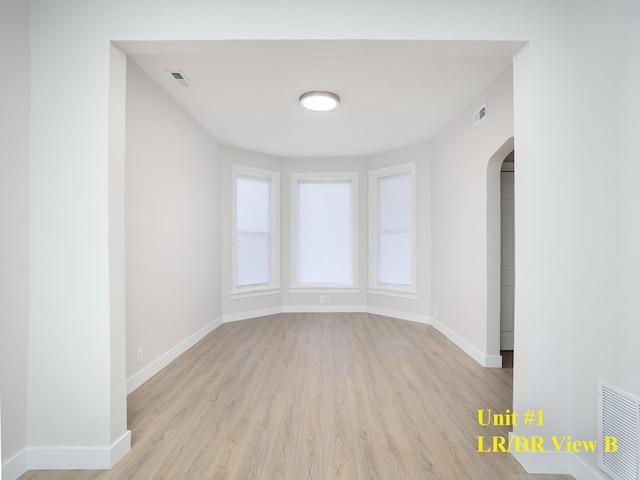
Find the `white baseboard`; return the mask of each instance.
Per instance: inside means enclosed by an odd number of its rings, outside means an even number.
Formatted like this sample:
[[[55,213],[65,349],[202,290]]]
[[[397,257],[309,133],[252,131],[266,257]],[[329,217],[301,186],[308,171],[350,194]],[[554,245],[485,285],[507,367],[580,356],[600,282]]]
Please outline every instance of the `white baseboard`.
[[[285,313],[357,313],[366,312],[366,307],[357,305],[328,305],[290,305],[284,306],[282,311]]]
[[[426,315],[400,311],[369,306],[366,310],[368,313],[400,319],[424,324],[431,324],[431,320],[430,316]]]
[[[25,449],[2,464],[2,474],[0,478],[7,480],[16,480],[29,470],[105,470],[110,469],[131,449],[131,431],[126,431],[111,447],[76,447],[57,448],[49,447],[31,448]]]
[[[130,450],[131,442],[131,432],[127,431],[114,444],[109,447],[72,447],[58,448],[52,447],[28,448],[28,462],[27,466],[28,470],[106,470],[110,469]]]
[[[430,324],[451,341],[460,348],[468,355],[477,362],[484,367],[491,368],[502,368],[502,359],[501,355],[487,355],[468,342],[448,327],[437,320],[438,319],[431,318]]]
[[[571,456],[573,455],[566,452],[543,452],[530,453],[532,452],[511,453],[514,457],[523,467],[529,474],[571,474]]]
[[[284,309],[280,306],[276,306],[278,307],[273,307],[257,310],[242,312],[227,314],[223,314],[223,323],[226,323],[244,320],[282,313]]]
[[[484,362],[482,365],[487,368],[502,368],[503,362],[503,360],[501,355],[484,355]]]
[[[16,480],[25,473],[27,472],[28,458],[28,450],[25,449],[5,461],[2,465],[1,474],[0,478],[4,480]]]
[[[572,456],[571,470],[571,474],[577,479],[582,480],[608,480],[609,478],[605,473],[601,471],[594,465],[590,465],[584,461],[581,457],[574,453]]]
[[[172,348],[160,357],[152,362],[146,367],[130,377],[127,381],[127,394],[131,393],[174,360],[223,323],[222,316],[215,320],[199,330]]]
[[[286,313],[322,313],[326,312],[341,313],[369,313],[394,318],[426,324],[430,324],[430,316],[402,311],[359,305],[288,305],[283,307],[282,311]]]
[[[337,305],[289,305],[258,310],[228,314],[223,315],[223,322],[225,323],[255,318],[282,313],[370,313],[410,321],[426,324],[430,324],[430,317],[427,315],[388,309],[358,305]]]
[[[131,449],[131,431],[127,430],[111,447],[111,463],[109,468],[111,468],[117,464]]]

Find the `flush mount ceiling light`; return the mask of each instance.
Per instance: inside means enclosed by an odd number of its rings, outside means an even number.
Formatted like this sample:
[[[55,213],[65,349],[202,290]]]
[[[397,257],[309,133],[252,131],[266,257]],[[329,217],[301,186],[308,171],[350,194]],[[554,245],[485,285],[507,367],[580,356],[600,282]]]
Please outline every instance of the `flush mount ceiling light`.
[[[319,112],[325,112],[337,108],[340,102],[340,98],[335,94],[331,92],[321,91],[310,91],[301,95],[298,102],[306,109]]]

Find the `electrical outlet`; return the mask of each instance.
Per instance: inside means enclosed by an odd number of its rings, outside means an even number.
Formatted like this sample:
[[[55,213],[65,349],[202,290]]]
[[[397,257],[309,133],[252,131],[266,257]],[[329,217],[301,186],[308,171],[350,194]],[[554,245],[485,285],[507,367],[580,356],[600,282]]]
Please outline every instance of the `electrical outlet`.
[[[139,347],[136,352],[137,356],[137,364],[141,364],[143,361],[143,348],[141,347]]]
[[[330,302],[330,297],[329,295],[325,295],[324,298],[324,302],[325,304],[329,304]]]
[[[324,300],[324,296],[320,296],[319,298],[319,302],[320,304],[324,304],[325,303]]]

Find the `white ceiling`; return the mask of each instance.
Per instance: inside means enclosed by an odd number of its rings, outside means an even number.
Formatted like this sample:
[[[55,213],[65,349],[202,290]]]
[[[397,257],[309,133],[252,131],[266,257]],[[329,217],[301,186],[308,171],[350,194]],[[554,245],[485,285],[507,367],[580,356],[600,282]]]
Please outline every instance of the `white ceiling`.
[[[138,65],[222,144],[283,157],[314,157],[370,155],[428,141],[440,131],[488,85],[511,64],[513,55],[522,47],[523,42],[462,42],[350,40],[247,41],[176,42],[120,42],[121,46]],[[317,113],[304,110],[298,103],[299,95],[310,90],[330,90],[341,96],[341,106],[333,112]],[[181,87],[166,70],[181,70],[193,84],[189,87]]]

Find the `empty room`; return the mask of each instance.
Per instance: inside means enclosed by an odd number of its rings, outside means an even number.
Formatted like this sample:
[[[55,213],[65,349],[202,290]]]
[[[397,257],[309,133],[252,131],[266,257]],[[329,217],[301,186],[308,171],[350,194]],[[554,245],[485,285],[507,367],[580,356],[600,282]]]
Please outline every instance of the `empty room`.
[[[2,10],[2,57],[13,73],[3,78],[2,168],[2,318],[0,388],[2,478],[7,480],[207,478],[360,479],[469,478],[638,479],[640,413],[636,309],[638,214],[637,152],[638,6],[621,0],[606,6],[594,1],[457,3],[404,1],[394,5],[330,2],[321,9],[293,2],[187,2],[177,5],[114,1],[82,6],[70,1],[8,1]]]

